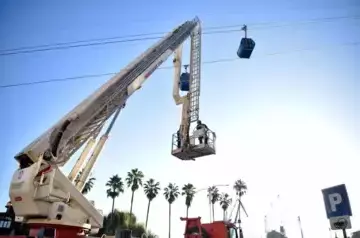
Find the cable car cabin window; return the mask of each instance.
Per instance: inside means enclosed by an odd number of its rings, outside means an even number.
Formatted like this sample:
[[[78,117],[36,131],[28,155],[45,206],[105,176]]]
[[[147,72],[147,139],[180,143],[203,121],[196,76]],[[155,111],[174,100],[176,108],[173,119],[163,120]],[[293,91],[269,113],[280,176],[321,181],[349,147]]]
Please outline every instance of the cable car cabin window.
[[[255,41],[253,39],[249,38],[242,38],[240,44],[240,45],[238,49],[237,54],[239,58],[244,58],[249,59],[255,47]]]
[[[181,74],[180,79],[180,83],[179,81],[180,85],[178,86],[180,86],[180,90],[183,91],[189,91],[190,83],[190,74],[186,72],[185,72]]]

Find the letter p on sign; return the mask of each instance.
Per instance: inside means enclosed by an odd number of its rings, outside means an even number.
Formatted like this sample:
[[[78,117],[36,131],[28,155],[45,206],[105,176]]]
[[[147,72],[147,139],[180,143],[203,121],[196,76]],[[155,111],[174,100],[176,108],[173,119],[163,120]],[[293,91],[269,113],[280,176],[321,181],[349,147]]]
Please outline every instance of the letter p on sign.
[[[341,204],[342,200],[341,194],[337,193],[332,193],[334,194],[329,194],[329,201],[331,209],[332,212],[336,212],[337,211],[336,206],[340,204]]]
[[[322,190],[325,206],[327,218],[329,219],[333,217],[346,216],[352,216],[352,212],[351,209],[348,195],[344,184],[343,184],[328,188]]]

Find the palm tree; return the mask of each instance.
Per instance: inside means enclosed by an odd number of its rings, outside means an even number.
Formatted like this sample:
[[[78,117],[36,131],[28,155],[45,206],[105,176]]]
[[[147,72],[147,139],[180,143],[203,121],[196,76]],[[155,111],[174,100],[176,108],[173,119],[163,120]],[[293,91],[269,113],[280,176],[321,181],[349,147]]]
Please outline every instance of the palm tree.
[[[223,193],[220,198],[220,203],[221,207],[223,210],[223,219],[224,221],[226,219],[226,215],[228,207],[229,207],[232,202],[232,200],[229,196],[229,194],[225,193]]]
[[[244,196],[242,195],[246,194],[247,189],[247,185],[246,184],[243,180],[239,179],[235,182],[235,183],[233,187],[236,192],[237,195],[240,196]]]
[[[90,178],[89,178],[87,182],[85,184],[81,192],[85,195],[85,194],[89,193],[91,189],[92,189],[94,185],[94,180],[95,182],[96,178],[92,177]]]
[[[186,198],[185,196],[186,213],[186,217],[188,217],[189,208],[191,205],[193,199],[196,192],[195,189],[196,189],[193,184],[189,183],[187,184],[185,184],[182,189],[183,192],[182,193],[183,197],[185,194]]]
[[[119,196],[120,194],[124,192],[124,184],[122,180],[122,178],[117,175],[113,175],[106,184],[107,188],[108,186],[107,193],[107,197],[110,197],[112,200],[112,207],[111,214],[115,214],[114,213],[114,210],[115,198]],[[112,215],[112,223],[113,221],[114,216]]]
[[[144,191],[148,199],[148,205],[146,219],[145,228],[147,228],[149,214],[150,204],[153,199],[158,195],[160,188],[160,183],[155,181],[154,179],[150,178],[149,180],[145,182],[144,187]]]
[[[239,179],[237,180],[236,180],[233,187],[236,192],[237,197],[238,196],[239,202],[241,205],[241,197],[246,194],[247,189],[247,185],[246,184],[243,180]],[[240,205],[239,207],[239,212],[238,210],[239,216],[239,223],[241,223],[240,214]]]
[[[179,187],[175,184],[173,183],[169,183],[169,184],[164,190],[164,195],[169,204],[169,235],[168,233],[169,238],[171,238],[171,206],[173,202],[177,199],[180,193],[179,191]]]
[[[218,200],[219,202],[220,196],[219,190],[216,186],[212,186],[208,188],[208,195],[212,212],[212,217],[213,221],[215,220],[214,211],[214,205]]]
[[[130,210],[130,214],[132,214],[133,202],[134,197],[134,193],[141,185],[142,187],[142,179],[144,178],[144,174],[139,170],[136,168],[134,169],[133,169],[129,172],[128,172],[126,180],[127,184],[128,187],[131,188],[132,193],[131,200]]]

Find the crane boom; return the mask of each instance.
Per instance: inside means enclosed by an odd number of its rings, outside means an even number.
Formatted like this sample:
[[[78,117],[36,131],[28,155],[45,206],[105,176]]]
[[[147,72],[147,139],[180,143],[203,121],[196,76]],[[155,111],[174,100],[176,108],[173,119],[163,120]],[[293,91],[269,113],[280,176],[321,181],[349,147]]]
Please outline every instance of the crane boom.
[[[140,88],[142,83],[177,49],[191,34],[194,29],[200,22],[198,17],[190,21],[187,21],[168,34],[127,66],[72,110],[57,123],[15,156],[17,160],[26,159],[36,162],[49,148],[52,148],[51,153],[44,154],[49,156],[48,160],[60,165],[65,164],[74,153],[92,136],[96,137],[106,121],[116,110],[124,104],[131,94]],[[59,128],[65,127],[64,131],[60,131],[61,135],[61,139],[57,142],[56,137]],[[200,76],[196,69],[193,69],[196,75]],[[195,107],[192,111],[196,111]]]
[[[125,105],[127,100],[172,53],[181,60],[182,44],[187,38],[191,37],[191,42],[189,90],[178,102],[180,95],[175,92],[179,87],[174,86],[173,93],[177,105],[183,104],[180,135],[176,149],[172,150],[172,154],[182,160],[192,160],[198,157],[215,154],[215,134],[206,126],[198,130],[191,137],[189,132],[191,123],[196,121],[201,124],[199,117],[200,78],[201,52],[201,30],[200,21],[197,17],[192,20],[185,22],[156,43],[92,94],[61,119],[61,120],[17,154],[15,158],[20,164],[20,168],[14,173],[10,187],[10,198],[16,215],[23,217],[25,222],[30,224],[33,232],[43,227],[64,230],[55,238],[72,238],[91,228],[98,228],[102,227],[103,215],[84,197],[80,191],[96,160],[98,155],[117,116]],[[100,131],[109,117],[115,113],[114,118],[107,132],[99,141],[81,177],[81,182],[76,186],[72,185],[72,181],[78,172]],[[83,144],[88,142],[83,154],[68,177],[59,170]],[[177,66],[174,83],[180,83],[180,75],[179,64]],[[195,143],[198,137],[201,144]],[[204,137],[206,142],[201,142]]]

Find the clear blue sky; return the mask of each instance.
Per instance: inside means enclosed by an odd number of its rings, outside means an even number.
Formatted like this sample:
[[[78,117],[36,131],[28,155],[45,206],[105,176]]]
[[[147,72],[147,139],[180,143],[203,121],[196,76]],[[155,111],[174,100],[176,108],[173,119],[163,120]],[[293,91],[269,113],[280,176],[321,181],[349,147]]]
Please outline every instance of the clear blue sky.
[[[239,177],[248,182],[249,192],[244,201],[251,216],[244,223],[245,236],[260,237],[264,230],[263,216],[271,212],[270,228],[277,228],[280,219],[284,220],[290,236],[300,237],[296,224],[296,215],[302,216],[306,236],[325,237],[329,232],[321,195],[322,188],[340,183],[347,184],[354,215],[353,223],[354,229],[360,229],[360,196],[358,178],[360,99],[359,69],[360,51],[359,46],[343,46],[348,43],[360,42],[360,30],[359,19],[350,18],[298,24],[300,22],[318,18],[329,18],[360,15],[360,3],[356,0],[309,0],[287,1],[283,0],[219,1],[125,1],[17,1],[3,0],[0,4],[0,50],[20,47],[125,35],[169,31],[179,24],[198,15],[206,27],[248,23],[249,34],[257,43],[252,60],[203,65],[202,72],[201,118],[218,134],[218,154],[192,163],[183,163],[170,156],[170,136],[178,127],[180,115],[171,97],[173,71],[169,70],[158,70],[140,91],[133,96],[119,118],[111,136],[93,172],[97,179],[94,190],[87,196],[108,213],[112,203],[106,197],[104,184],[110,176],[117,173],[122,177],[132,168],[139,167],[147,177],[153,177],[165,185],[169,182],[175,182],[180,186],[190,181],[200,188],[219,183],[231,183]],[[13,156],[108,79],[108,76],[71,81],[0,89],[0,135],[2,171],[0,175],[0,205],[6,203],[9,183],[15,167]],[[4,56],[0,56],[0,85],[28,82],[58,78],[118,71],[154,42],[146,41]],[[235,57],[241,34],[235,33],[207,35],[203,37],[203,61]],[[167,206],[162,195],[153,202],[149,227],[163,238],[167,233]],[[184,225],[177,220],[185,212],[184,199],[180,198],[174,205],[173,237],[181,237]],[[205,194],[199,194],[189,215],[208,217]],[[135,196],[134,211],[141,221],[145,221],[146,201],[140,190]],[[129,210],[130,194],[125,192],[116,202],[116,208]],[[269,204],[280,193],[282,197],[281,212],[269,209]],[[76,158],[63,169],[68,172]],[[216,215],[222,217],[219,207]],[[171,65],[170,59],[165,65]]]

